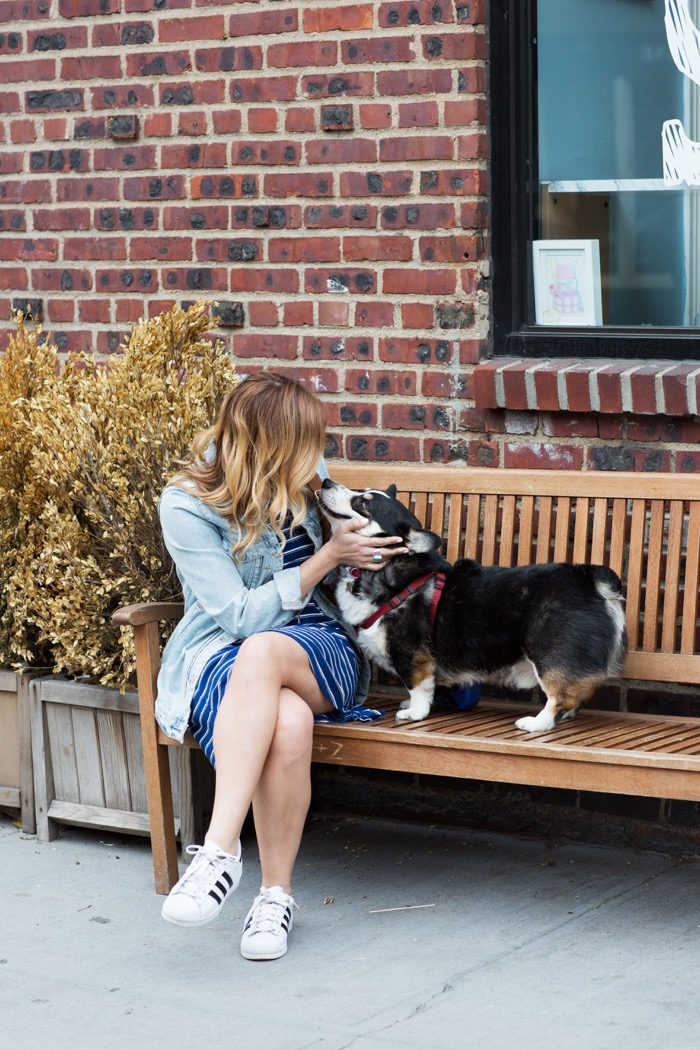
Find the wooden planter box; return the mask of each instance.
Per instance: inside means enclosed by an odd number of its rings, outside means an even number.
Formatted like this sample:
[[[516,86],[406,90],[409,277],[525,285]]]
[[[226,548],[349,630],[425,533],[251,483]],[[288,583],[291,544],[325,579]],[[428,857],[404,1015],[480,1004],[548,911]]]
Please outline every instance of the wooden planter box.
[[[0,806],[16,811],[21,818],[23,831],[33,834],[36,829],[30,728],[29,685],[32,678],[39,672],[29,671],[22,673],[0,670]]]
[[[149,835],[149,825],[137,693],[77,682],[52,676],[35,679],[31,684],[31,729],[36,807],[37,837],[44,842],[56,837],[59,823],[136,834]],[[202,841],[203,798],[200,786],[204,773],[200,763],[195,766],[185,748],[171,749],[184,754],[171,756],[171,772],[176,822],[183,842]]]

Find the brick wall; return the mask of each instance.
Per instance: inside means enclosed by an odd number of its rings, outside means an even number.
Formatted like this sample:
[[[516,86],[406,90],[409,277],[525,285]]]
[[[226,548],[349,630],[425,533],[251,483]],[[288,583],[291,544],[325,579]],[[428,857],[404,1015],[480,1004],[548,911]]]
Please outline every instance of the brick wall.
[[[325,396],[333,455],[418,462],[465,454],[486,462],[495,452],[478,435],[457,439],[471,398],[471,370],[488,335],[486,37],[484,0],[400,0],[368,3],[248,2],[205,0],[0,0],[0,105],[4,112],[0,194],[0,324],[6,339],[13,307],[30,306],[65,350],[115,351],[132,321],[201,296],[215,297],[223,335],[244,372],[263,365],[295,370]]]

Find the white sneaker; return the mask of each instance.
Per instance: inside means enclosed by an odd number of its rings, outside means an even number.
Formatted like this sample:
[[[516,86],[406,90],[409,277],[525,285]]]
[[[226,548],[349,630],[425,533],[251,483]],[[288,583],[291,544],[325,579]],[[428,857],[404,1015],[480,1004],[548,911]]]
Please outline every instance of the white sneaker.
[[[163,905],[161,914],[166,921],[183,926],[198,926],[208,923],[216,917],[225,901],[237,887],[241,879],[242,869],[240,844],[236,855],[228,854],[210,841],[203,846],[189,845],[185,851],[194,857],[184,874],[171,890]]]
[[[297,906],[292,896],[285,893],[279,885],[268,888],[262,887],[245,920],[241,942],[241,953],[244,958],[251,960],[272,960],[283,956],[287,950],[287,935],[292,926],[293,918],[292,912]]]

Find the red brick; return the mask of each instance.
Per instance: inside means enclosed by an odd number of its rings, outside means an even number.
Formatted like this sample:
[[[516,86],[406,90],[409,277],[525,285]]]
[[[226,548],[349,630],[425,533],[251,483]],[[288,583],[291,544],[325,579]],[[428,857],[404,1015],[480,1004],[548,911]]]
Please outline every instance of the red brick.
[[[161,146],[161,160],[158,170],[196,168],[205,168],[210,169],[227,167],[227,147],[225,143],[197,142],[191,142],[187,144],[165,145]]]
[[[424,36],[422,40],[423,46],[423,56],[429,60],[456,61],[469,60],[486,57],[486,42],[483,34],[472,32],[458,33]]]
[[[457,263],[463,265],[466,260],[475,261],[483,258],[485,253],[483,240],[482,236],[468,235],[462,235],[446,236],[437,237],[421,237],[419,243],[420,257],[422,261]]]
[[[593,438],[598,436],[597,420],[594,415],[582,416],[572,415],[568,413],[557,413],[553,414],[545,413],[542,419],[542,432],[546,437],[583,438]]]
[[[688,398],[688,376],[698,367],[694,364],[676,366],[664,375],[662,379],[665,406],[665,414],[673,416],[685,416],[690,414]]]
[[[534,378],[536,406],[541,410],[552,411],[559,411],[562,407],[560,400],[558,386],[558,377],[560,370],[573,365],[577,362],[570,359],[561,359],[555,364],[548,363],[543,367],[537,368],[533,374]],[[531,361],[529,365],[533,365],[537,362]]]
[[[298,165],[300,158],[300,144],[287,140],[265,140],[261,141],[243,140],[233,142],[232,151],[232,162],[235,166],[242,165],[271,165],[276,167],[283,166]]]
[[[341,55],[343,64],[350,64],[354,63],[369,64],[409,62],[415,61],[416,57],[413,40],[408,36],[379,38],[373,35],[341,43]]]
[[[399,104],[399,127],[403,128],[418,127],[437,127],[439,119],[438,105],[435,101],[422,102]]]
[[[92,289],[93,285],[92,275],[89,271],[71,268],[55,267],[48,269],[34,268],[32,270],[32,288],[37,291],[59,291],[64,294],[67,292],[88,291]]]
[[[178,121],[178,133],[182,135],[193,136],[198,136],[207,134],[207,114],[203,111],[186,111],[179,114]],[[167,129],[163,134],[170,134],[170,119],[169,115],[165,115],[168,119],[168,124]]]
[[[563,445],[535,442],[529,444],[522,442],[507,442],[504,446],[504,467],[530,470],[540,469],[580,470],[583,466],[584,450],[580,447],[569,445]]]
[[[36,123],[32,120],[15,120],[10,123],[10,140],[16,144],[21,144],[30,143],[36,141],[37,135]]]
[[[168,17],[162,12],[158,19],[158,38],[161,43],[169,43],[199,41],[213,39],[224,40],[224,16],[219,14],[199,17],[190,17],[177,19]]]
[[[348,369],[345,374],[345,389],[352,392],[365,392],[369,394],[412,396],[416,394],[416,376],[414,370],[404,371],[374,369],[370,370]]]
[[[129,111],[135,108],[141,109],[153,106],[154,102],[154,91],[152,86],[148,84],[114,84],[107,88],[103,87],[95,87],[90,90],[92,110],[118,109]]]
[[[659,370],[659,365],[649,364],[635,370],[630,377],[630,381],[632,397],[632,409],[635,414],[657,414],[658,410],[655,382],[656,375]]]
[[[181,231],[185,228],[225,230],[229,228],[230,210],[227,205],[190,205],[179,207],[166,207],[163,211],[163,229]]]
[[[230,291],[279,293],[288,294],[296,293],[299,289],[299,274],[298,270],[272,268],[264,269],[258,266],[252,267],[247,269],[241,265],[231,268],[230,285]]]
[[[420,458],[420,444],[418,438],[396,437],[356,434],[347,436],[346,453],[348,459],[358,461],[383,461],[396,463],[405,462],[418,462]]]
[[[144,130],[144,135],[148,137],[163,137],[171,135],[172,121],[171,114],[167,113],[151,113],[145,115],[143,124]]]
[[[319,294],[343,294],[347,293],[367,295],[376,293],[376,276],[374,272],[364,269],[345,268],[341,270],[323,270],[307,269],[305,273],[305,291]]]
[[[78,318],[81,323],[109,323],[110,319],[110,300],[94,300],[83,300],[78,303]]]
[[[214,133],[221,135],[231,135],[239,132],[242,125],[242,118],[241,111],[229,108],[225,111],[216,111],[212,114]]]
[[[83,56],[66,58],[62,59],[60,67],[60,79],[65,82],[100,79],[117,80],[122,77],[122,66],[121,59],[117,56],[109,56],[102,55],[94,57]]]
[[[288,132],[307,132],[316,130],[316,110],[309,108],[305,108],[293,107],[286,110],[285,115],[285,130]]]
[[[59,0],[58,13],[62,18],[81,18],[118,14],[120,10],[121,0]]]
[[[382,279],[382,289],[384,293],[400,294],[441,295],[454,293],[456,286],[456,274],[453,270],[439,269],[429,270],[424,268],[419,270],[402,269],[396,270],[388,269],[384,271]]]
[[[338,228],[365,228],[374,229],[376,225],[378,210],[374,205],[363,204],[349,205],[323,205],[319,204],[308,206],[304,212],[304,224],[311,229],[321,228],[325,229]]]
[[[67,238],[63,245],[63,258],[67,261],[85,260],[114,261],[126,259],[126,243],[124,237],[99,238],[94,236],[79,238]]]
[[[376,427],[378,418],[378,410],[376,405],[364,402],[351,403],[343,400],[342,404],[331,403],[325,406],[325,417],[328,426],[348,426],[354,428],[358,426],[371,426]]]
[[[188,237],[162,237],[148,236],[146,237],[132,237],[129,242],[129,257],[131,261],[159,260],[174,261],[192,260],[192,240]]]
[[[384,302],[370,302],[357,302],[355,309],[355,325],[361,327],[381,328],[394,326],[394,307],[392,303]]]
[[[377,159],[377,144],[372,139],[348,138],[331,140],[327,139],[308,142],[305,147],[305,159],[307,164],[336,164],[361,166],[375,163]]]
[[[410,304],[402,304],[401,309],[402,327],[405,329],[428,329],[433,327],[434,321],[434,308],[432,304],[420,303],[412,303]]]
[[[507,360],[500,358],[493,361],[484,362],[475,369],[473,377],[475,399],[479,408],[494,408],[498,407],[496,380],[496,375]]]
[[[467,377],[462,373],[442,371],[422,372],[421,393],[427,397],[458,399],[464,398],[467,394]],[[468,392],[471,396],[471,387]]]
[[[446,126],[465,127],[474,124],[485,126],[487,121],[487,107],[485,99],[466,99],[455,101],[445,101],[444,112],[444,122]]]
[[[436,463],[465,462],[468,467],[487,467],[491,468],[500,466],[500,448],[495,442],[483,440],[466,441],[462,439],[443,440],[427,439],[424,445],[424,459],[429,462]]]
[[[20,233],[26,231],[26,213],[21,210],[2,209],[0,212],[0,231],[5,232]],[[34,224],[35,230],[41,230],[49,228],[47,227],[37,226],[35,217]]]
[[[607,365],[597,370],[594,382],[596,382],[601,413],[622,413],[622,405],[621,373],[628,370],[634,362],[619,362],[614,364]]]
[[[200,49],[195,50],[195,67],[199,72],[212,73],[221,72],[226,73],[251,70],[258,70],[262,68],[262,48],[242,44],[241,46],[229,46]]]
[[[413,182],[413,172],[409,170],[375,173],[353,172],[343,172],[340,176],[340,197],[349,198],[369,196],[382,196],[387,197],[406,196],[412,192]]]
[[[410,137],[404,136],[399,138],[383,138],[380,144],[380,161],[387,163],[398,161],[431,161],[438,160],[449,161],[453,159],[454,147],[453,138],[446,136],[419,136]]]
[[[437,23],[450,23],[454,21],[454,11],[452,2],[435,3],[435,0],[394,0],[394,2],[382,3],[379,8],[379,26],[393,28],[420,25],[431,25]]]
[[[450,341],[442,339],[437,340],[429,338],[424,339],[391,337],[379,339],[379,359],[383,361],[416,365],[424,365],[434,363],[441,366],[449,364],[453,355],[452,345]]]
[[[270,301],[263,301],[253,300],[247,305],[249,325],[253,326],[272,327],[277,326],[279,321],[277,304]]]
[[[410,261],[413,253],[413,243],[410,238],[396,235],[379,237],[366,235],[359,237],[343,237],[343,258],[347,261]]]
[[[422,201],[407,205],[388,205],[382,208],[381,226],[385,228],[393,229],[406,228],[431,230],[443,228],[450,228],[455,226],[455,206],[450,203],[426,203]]]
[[[289,173],[265,174],[263,185],[264,195],[275,198],[285,198],[298,196],[309,197],[328,197],[333,196],[333,188],[334,176],[331,172],[304,173]]]
[[[310,237],[298,238],[291,237],[287,238],[271,239],[268,244],[269,258],[270,262],[298,262],[303,263],[336,262],[340,261],[340,241],[337,237],[315,238]]]
[[[283,322],[286,326],[295,327],[309,326],[313,324],[313,303],[301,301],[292,301],[284,303],[283,308]]]
[[[134,323],[138,321],[143,314],[143,301],[139,299],[134,300],[122,299],[116,300],[116,319],[117,323]]]
[[[348,327],[349,320],[350,304],[346,300],[345,302],[321,302],[319,305],[318,322],[321,327]]]
[[[410,95],[423,94],[443,94],[453,90],[453,74],[451,69],[408,69],[402,70],[383,71],[377,74],[377,95],[382,96]]]
[[[281,76],[277,77],[268,77],[237,79],[231,79],[231,99],[235,102],[261,102],[266,103],[294,101],[296,97],[297,79],[292,76]]]
[[[193,200],[199,199],[226,198],[238,199],[257,195],[257,177],[252,175],[237,175],[216,176],[204,175],[193,176],[190,183],[190,195]],[[185,197],[184,179],[177,183],[178,197]]]
[[[262,37],[270,35],[296,31],[298,27],[298,11],[291,9],[286,9],[230,15],[228,32],[231,37],[247,36]]]
[[[70,323],[74,321],[75,315],[75,301],[64,296],[59,299],[49,299],[46,304],[48,320],[52,322],[61,323]]]
[[[384,129],[392,126],[392,111],[390,106],[384,103],[373,104],[360,105],[359,110],[361,126],[365,129]]]
[[[277,130],[278,120],[278,111],[273,108],[266,108],[252,108],[248,110],[248,130],[252,133],[272,133]]]
[[[273,358],[292,359],[297,357],[298,347],[298,336],[294,335],[271,334],[265,333],[245,334],[236,332],[233,336],[232,345],[234,356],[242,358]]]
[[[10,261],[18,260],[35,262],[48,261],[55,261],[58,257],[59,242],[55,239],[27,238],[25,239],[0,239],[0,259]]]
[[[27,289],[28,285],[27,271],[23,268],[11,268],[0,267],[0,289],[4,290],[17,291]]]
[[[422,171],[420,181],[420,192],[429,195],[447,195],[451,196],[466,195],[483,195],[487,192],[488,184],[487,173],[481,169],[464,169],[460,170]]]
[[[342,336],[304,336],[302,349],[304,360],[360,360],[369,361],[374,359],[374,345],[372,339],[364,336],[355,337]]]
[[[322,33],[336,31],[371,30],[373,25],[373,4],[354,4],[346,7],[335,6],[320,8],[305,8],[303,16],[303,28],[306,33]]]
[[[333,41],[322,41],[316,42],[304,41],[296,43],[282,43],[269,45],[267,51],[267,63],[269,68],[279,68],[334,65],[337,60],[337,44]]]
[[[96,171],[129,170],[153,170],[156,166],[156,146],[132,146],[111,148],[95,149],[93,153],[93,166]],[[166,161],[164,166],[170,166]]]
[[[54,59],[41,59],[25,57],[17,61],[3,61],[2,72],[3,84],[26,82],[37,82],[54,80],[56,75],[56,63]]]
[[[189,51],[172,52],[163,51],[158,53],[142,52],[127,54],[126,59],[126,76],[131,77],[153,77],[166,75],[173,76],[178,76],[185,72],[191,71]]]

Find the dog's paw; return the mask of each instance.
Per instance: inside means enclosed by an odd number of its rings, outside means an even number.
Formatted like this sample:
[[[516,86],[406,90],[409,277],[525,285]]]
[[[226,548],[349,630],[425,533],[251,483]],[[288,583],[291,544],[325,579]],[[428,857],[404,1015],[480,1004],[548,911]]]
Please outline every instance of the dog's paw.
[[[542,714],[535,716],[526,716],[515,721],[515,728],[528,732],[548,731],[554,727],[554,723],[550,716],[543,718]]]
[[[396,721],[420,721],[425,719],[429,713],[429,708],[424,710],[409,705],[397,711],[396,716]]]

